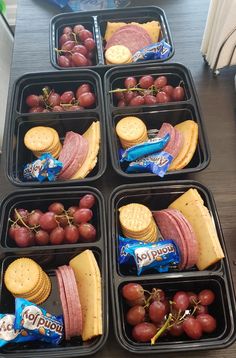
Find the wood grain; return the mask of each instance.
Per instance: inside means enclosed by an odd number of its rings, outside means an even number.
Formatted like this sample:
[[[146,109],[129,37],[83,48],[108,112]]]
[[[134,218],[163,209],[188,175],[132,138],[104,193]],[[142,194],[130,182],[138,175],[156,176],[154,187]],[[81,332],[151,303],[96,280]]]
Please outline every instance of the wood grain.
[[[211,189],[214,195],[228,251],[234,282],[236,282],[236,155],[235,91],[234,86],[235,67],[223,70],[218,78],[214,78],[208,68],[204,63],[199,51],[208,10],[209,0],[165,0],[153,1],[144,0],[131,2],[135,5],[156,5],[161,7],[165,10],[171,30],[175,47],[175,55],[170,62],[181,62],[191,70],[199,97],[205,122],[211,150],[212,159],[209,167],[200,173],[183,177],[181,179],[193,179],[201,182]],[[14,51],[12,62],[11,85],[16,78],[28,72],[49,71],[54,71],[49,59],[49,22],[51,17],[59,12],[57,8],[50,5],[45,5],[45,1],[20,0],[18,6]],[[112,170],[110,160],[108,160],[108,168],[104,177],[96,183],[97,187],[102,190],[107,198],[115,186],[127,183],[127,181],[118,177]],[[133,357],[133,355],[123,351],[119,346],[114,337],[112,323],[111,321],[109,339],[103,350],[95,356],[106,358]],[[192,358],[209,357],[236,358],[236,343],[223,351],[187,352],[183,356]],[[1,197],[15,189],[7,182],[2,168],[1,173]],[[184,354],[168,354],[168,357],[179,358]],[[9,94],[11,97],[11,87]]]

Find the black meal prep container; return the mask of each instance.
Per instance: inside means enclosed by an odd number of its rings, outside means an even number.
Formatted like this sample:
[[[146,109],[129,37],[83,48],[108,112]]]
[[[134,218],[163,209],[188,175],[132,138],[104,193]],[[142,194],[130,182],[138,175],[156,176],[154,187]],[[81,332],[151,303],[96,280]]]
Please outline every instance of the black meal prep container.
[[[110,235],[109,246],[110,268],[110,279],[113,307],[113,317],[115,330],[115,334],[120,345],[127,350],[136,354],[141,353],[163,353],[198,350],[206,350],[224,348],[230,345],[235,341],[236,335],[235,327],[236,317],[234,289],[224,240],[214,200],[210,191],[204,186],[197,182],[184,180],[182,181],[169,181],[156,184],[152,183],[133,184],[120,186],[113,191],[109,200],[109,227]],[[118,215],[118,208],[129,203],[134,202],[146,205],[152,210],[159,210],[169,207],[167,206],[190,188],[197,189],[210,213],[214,222],[221,245],[226,257],[218,263],[203,271],[199,271],[194,269],[183,271],[172,270],[167,273],[158,273],[153,270],[147,271],[140,276],[135,273],[128,273],[118,265],[118,236],[121,232]],[[197,293],[204,289],[211,289],[216,293],[216,298],[212,305],[209,306],[209,313],[213,315],[217,321],[217,330],[211,334],[204,333],[200,340],[192,340],[184,336],[177,338],[168,336],[166,337],[160,337],[155,345],[147,343],[137,343],[132,339],[130,326],[126,324],[125,317],[128,307],[121,295],[121,290],[124,285],[131,282],[135,282],[143,285],[144,289],[150,290],[154,287],[163,289],[169,297],[173,297],[174,293],[180,290],[187,291],[193,291]]]
[[[104,334],[87,342],[82,342],[80,338],[74,338],[68,342],[64,342],[57,346],[52,345],[42,342],[33,342],[21,344],[10,344],[6,345],[0,349],[0,357],[28,357],[32,358],[43,357],[74,357],[92,355],[102,348],[106,341],[108,334],[108,280],[107,257],[107,250],[105,216],[105,205],[103,195],[96,189],[91,187],[83,186],[84,187],[45,188],[42,192],[41,188],[20,190],[5,197],[1,204],[1,266],[0,297],[1,313],[14,313],[14,298],[6,288],[3,280],[5,270],[11,262],[20,257],[27,257],[31,258],[40,264],[43,269],[50,277],[52,284],[52,291],[48,299],[41,306],[45,308],[48,312],[57,315],[61,315],[62,311],[56,277],[54,271],[58,266],[70,264],[68,261],[84,250],[89,249],[93,251],[101,271],[102,281],[102,300],[103,304],[102,308],[103,312],[102,317]],[[44,210],[54,201],[59,201],[63,203],[66,208],[77,203],[80,198],[87,193],[93,194],[96,198],[96,203],[94,207],[94,224],[97,228],[97,240],[90,243],[82,243],[62,245],[34,246],[22,249],[14,247],[9,243],[7,238],[8,218],[12,209],[20,206],[29,209],[38,208]]]
[[[39,186],[43,187],[50,186],[58,186],[72,184],[83,184],[98,179],[104,173],[106,166],[106,150],[105,119],[101,80],[98,74],[89,70],[80,69],[75,72],[51,72],[27,74],[19,78],[14,85],[12,97],[6,130],[7,140],[4,147],[5,153],[5,169],[8,179],[15,185],[20,187]],[[31,127],[38,126],[47,126],[52,127],[57,130],[61,141],[63,140],[67,131],[73,131],[82,134],[88,129],[92,122],[99,120],[100,124],[101,139],[97,163],[94,169],[84,179],[48,182],[50,181],[45,181],[41,183],[38,181],[25,181],[23,177],[23,169],[25,164],[30,163],[36,159],[32,152],[25,147],[24,142],[24,135]],[[43,87],[48,86],[52,89],[61,93],[68,90],[73,91],[83,83],[89,83],[92,87],[97,98],[94,108],[73,112],[26,113],[28,109],[25,100],[29,94],[40,94]]]
[[[118,121],[126,116],[136,116],[145,122],[147,129],[159,129],[163,122],[167,122],[174,126],[186,120],[194,120],[198,125],[199,133],[198,144],[194,155],[190,163],[184,168],[180,170],[170,171],[166,173],[164,178],[169,178],[179,174],[183,174],[194,173],[202,170],[207,167],[210,161],[210,151],[205,127],[197,94],[191,73],[184,65],[176,63],[166,64],[142,64],[135,66],[118,67],[111,69],[105,74],[104,85],[105,87],[104,92],[106,103],[106,111],[108,131],[108,137],[113,168],[120,175],[127,178],[132,179],[146,178],[160,180],[160,177],[151,173],[126,173],[127,163],[120,163],[119,158],[119,150],[121,147],[118,136],[116,134],[115,128]],[[117,88],[124,88],[124,79],[129,76],[133,76],[138,79],[144,75],[151,75],[155,78],[162,75],[166,76],[170,85],[177,86],[182,81],[185,93],[185,97],[184,101],[163,103],[163,104],[135,106],[117,107],[114,95],[111,91]]]
[[[103,71],[107,68],[113,67],[113,65],[106,65],[104,55],[104,43],[103,39],[106,31],[106,24],[108,21],[113,22],[137,22],[144,23],[150,21],[159,21],[161,26],[161,39],[165,39],[166,42],[171,45],[171,51],[167,59],[163,60],[147,61],[145,62],[161,62],[166,61],[174,55],[174,47],[169,27],[166,16],[163,10],[156,6],[136,6],[135,8],[131,7],[127,8],[119,9],[102,10],[81,12],[67,13],[56,15],[51,19],[50,28],[50,58],[52,65],[56,68],[61,70],[63,69],[70,70],[80,68],[78,67],[73,67],[65,68],[58,65],[57,60],[57,56],[55,48],[58,48],[59,43],[59,39],[65,26],[73,26],[80,23],[93,33],[97,48],[93,66],[88,66],[88,67],[99,71]]]

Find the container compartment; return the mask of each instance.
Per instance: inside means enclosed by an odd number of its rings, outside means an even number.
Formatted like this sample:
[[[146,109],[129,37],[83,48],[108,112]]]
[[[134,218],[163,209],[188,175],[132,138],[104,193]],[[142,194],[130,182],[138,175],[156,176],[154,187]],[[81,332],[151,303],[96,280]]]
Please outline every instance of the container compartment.
[[[91,340],[83,343],[80,338],[75,337],[70,342],[63,341],[63,343],[57,346],[55,346],[42,342],[32,342],[24,344],[10,344],[1,348],[1,353],[2,357],[10,357],[14,356],[21,357],[40,357],[38,356],[55,357],[61,356],[64,357],[75,357],[94,354],[96,352],[104,345],[107,338],[108,330],[107,289],[106,285],[102,285],[102,312],[103,328],[104,334]],[[54,270],[59,266],[69,264],[69,260],[84,250],[83,249],[73,249],[63,250],[59,252],[49,255],[46,253],[35,255],[37,254],[31,254],[26,257],[31,258],[41,265],[41,266],[50,277],[52,284],[52,291],[48,299],[41,306],[45,308],[50,313],[57,315],[62,314],[62,310],[57,283],[57,281]],[[6,288],[3,279],[5,270],[11,262],[20,257],[20,255],[18,254],[14,256],[9,256],[4,259],[1,269],[1,283],[0,287],[1,293],[1,297],[0,301],[1,307],[1,313],[14,313],[14,298]],[[95,246],[92,249],[100,268],[102,279],[106,282],[107,277],[106,266],[106,253]]]
[[[109,202],[109,213],[110,211],[109,223],[111,234],[110,246],[109,248],[112,259],[112,277],[116,278],[125,277],[137,277],[136,272],[128,271],[126,266],[119,265],[118,236],[123,234],[119,222],[119,214],[118,209],[123,206],[132,203],[137,203],[146,205],[151,211],[165,209],[175,200],[185,192],[191,188],[196,188],[204,201],[204,204],[208,209],[214,222],[221,245],[226,257],[224,259],[208,268],[207,271],[212,272],[222,272],[224,266],[228,265],[227,258],[227,254],[223,236],[220,225],[214,200],[209,190],[199,183],[192,181],[177,181],[176,183],[170,182],[155,184],[148,183],[138,184],[133,184],[119,187],[112,192]],[[176,277],[176,274],[187,276],[197,275],[200,276],[205,274],[204,271],[198,271],[196,267],[189,270],[181,271],[173,270],[168,273],[158,273],[154,270],[145,271],[140,277],[141,281],[143,276],[151,279],[154,275],[157,279],[167,276],[171,276]]]
[[[110,129],[109,141],[111,150],[112,164],[117,173],[128,178],[138,178],[142,177],[159,178],[157,175],[150,173],[131,173],[127,174],[125,171],[129,164],[128,162],[120,163],[119,156],[119,152],[121,145],[115,129],[118,122],[126,116],[135,116],[142,119],[148,129],[160,129],[161,125],[165,122],[169,123],[174,126],[187,120],[193,120],[198,124],[199,134],[198,144],[194,156],[188,165],[184,168],[180,170],[167,172],[165,176],[183,173],[193,172],[201,170],[206,167],[209,163],[210,158],[208,146],[202,122],[197,110],[190,103],[184,105],[176,104],[174,108],[167,105],[158,110],[155,106],[148,109],[143,107],[139,113],[138,107],[128,111],[124,107],[118,111],[114,111],[112,116],[111,123],[109,123],[111,130]]]
[[[117,282],[114,288],[114,314],[115,326],[118,340],[122,347],[134,353],[165,353],[192,350],[213,349],[226,347],[227,345],[232,344],[235,338],[235,310],[233,306],[234,302],[234,298],[228,287],[227,283],[222,277],[217,275],[198,277],[196,275],[190,279],[185,277],[177,277],[173,279],[167,279],[160,281],[158,279],[138,281],[142,285],[144,289],[150,291],[153,287],[163,289],[169,299],[178,291],[191,291],[198,293],[204,289],[209,289],[213,291],[216,297],[214,302],[209,307],[209,314],[213,315],[217,322],[217,328],[212,334],[203,333],[201,339],[197,340],[193,340],[185,335],[177,338],[169,336],[160,337],[155,345],[147,343],[138,343],[133,340],[131,333],[132,327],[126,323],[125,318],[128,308],[128,306],[121,294],[121,289],[128,281],[124,281],[119,286]]]
[[[91,111],[84,111],[71,114],[55,115],[55,113],[47,113],[43,120],[39,113],[39,115],[34,114],[33,118],[30,116],[26,116],[18,117],[14,123],[12,123],[10,130],[10,138],[8,144],[8,153],[9,159],[6,163],[7,167],[7,171],[9,178],[15,185],[26,186],[48,186],[87,182],[99,178],[104,172],[106,165],[106,146],[104,117],[102,116],[103,112],[99,113]],[[24,181],[23,176],[23,171],[24,165],[31,162],[36,159],[31,151],[26,148],[24,144],[24,134],[31,128],[37,126],[48,126],[54,128],[58,133],[61,141],[63,141],[66,132],[71,131],[82,134],[89,128],[93,121],[99,121],[100,123],[101,138],[98,156],[98,161],[95,167],[86,178],[80,180],[60,181],[50,182],[46,181],[41,183],[40,182]]]
[[[22,190],[9,195],[3,199],[0,206],[1,216],[1,230],[0,234],[1,238],[1,246],[4,250],[8,250],[17,252],[38,251],[48,250],[69,249],[72,247],[81,247],[99,245],[103,245],[106,236],[104,224],[105,222],[105,207],[103,196],[97,189],[90,187],[74,187],[72,191],[70,188],[43,190],[45,191],[37,190]],[[14,209],[16,208],[20,209],[21,208],[27,209],[29,212],[36,209],[39,209],[46,212],[49,205],[54,202],[61,202],[67,210],[71,206],[78,205],[80,198],[87,194],[91,194],[95,196],[96,202],[92,209],[93,213],[93,217],[91,223],[96,229],[97,234],[95,242],[86,243],[81,241],[75,244],[52,245],[40,246],[31,246],[23,249],[16,246],[15,242],[9,237],[8,232],[11,224],[9,221],[9,217],[13,217]]]

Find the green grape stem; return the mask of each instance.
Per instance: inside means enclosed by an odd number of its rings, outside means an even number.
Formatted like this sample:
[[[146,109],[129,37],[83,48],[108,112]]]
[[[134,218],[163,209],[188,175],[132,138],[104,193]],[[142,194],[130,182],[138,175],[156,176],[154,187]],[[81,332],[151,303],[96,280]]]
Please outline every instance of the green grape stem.
[[[165,323],[157,332],[151,339],[151,345],[154,345],[155,344],[157,339],[164,333],[167,328],[169,328],[169,324],[172,318],[172,314],[170,312],[168,316],[168,317]]]

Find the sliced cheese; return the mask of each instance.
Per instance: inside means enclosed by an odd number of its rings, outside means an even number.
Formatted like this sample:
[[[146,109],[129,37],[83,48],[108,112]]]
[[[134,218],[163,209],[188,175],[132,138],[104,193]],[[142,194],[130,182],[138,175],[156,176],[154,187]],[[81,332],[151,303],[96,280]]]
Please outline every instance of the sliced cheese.
[[[87,139],[89,144],[89,147],[87,156],[84,162],[77,172],[70,178],[73,179],[82,179],[86,177],[93,169],[95,166],[97,162],[97,157],[99,149],[100,141],[100,123],[98,120],[97,122],[93,122],[91,126],[88,129],[83,135],[83,137]]]
[[[90,339],[103,333],[102,326],[102,307],[101,284],[101,276],[99,268],[96,260],[91,250],[85,250],[70,261],[69,264],[72,268],[74,272],[78,289],[81,304],[82,312],[83,323],[82,336],[83,341],[86,341]]]
[[[225,257],[219,241],[214,222],[210,214],[208,209],[204,206],[204,202],[196,189],[190,189],[172,203],[169,207],[180,211],[184,215],[191,225],[195,233],[196,237],[198,241],[199,249],[199,255],[197,263],[198,270],[203,270]]]
[[[196,150],[198,139],[198,127],[197,123],[192,120],[187,120],[183,122],[175,126],[175,127],[182,135],[183,139],[183,143],[181,148],[177,156],[170,165],[169,170],[178,170],[183,168],[188,165],[192,158]]]

